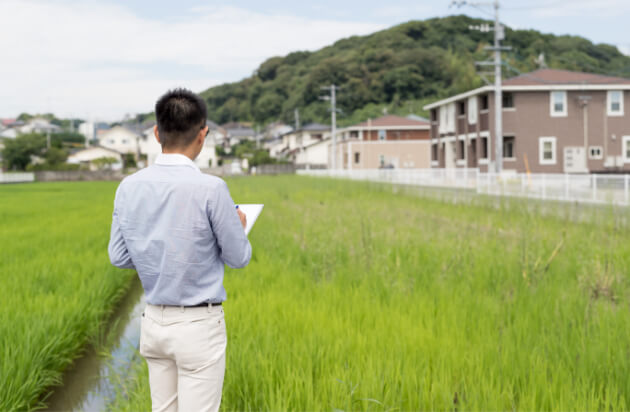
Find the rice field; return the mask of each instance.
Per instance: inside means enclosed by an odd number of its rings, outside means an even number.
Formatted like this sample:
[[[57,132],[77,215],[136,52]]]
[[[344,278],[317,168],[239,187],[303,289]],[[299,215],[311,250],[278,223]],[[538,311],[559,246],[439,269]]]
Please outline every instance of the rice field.
[[[224,305],[228,335],[228,356],[222,410],[604,410],[630,410],[630,232],[626,225],[630,211],[606,210],[588,222],[576,223],[569,219],[569,210],[547,216],[519,201],[497,202],[483,199],[457,204],[392,191],[390,186],[293,176],[231,179],[228,184],[236,202],[264,202],[266,208],[249,236],[255,251],[250,265],[242,270],[227,270],[225,282],[229,300]],[[129,286],[133,272],[110,267],[106,251],[115,183],[84,182],[0,186],[0,348],[0,410],[23,410],[43,406],[42,396],[73,358],[104,331],[107,315]],[[131,376],[123,376],[110,410],[151,410],[145,363],[140,360],[129,368]]]
[[[255,253],[247,269],[227,272],[225,282],[229,300],[224,305],[228,335],[228,357],[222,410],[630,410],[630,232],[627,227],[628,211],[604,210],[588,222],[577,223],[569,219],[571,205],[548,217],[519,200],[500,201],[478,200],[470,204],[455,204],[393,192],[391,186],[291,176],[236,179],[228,182],[236,202],[264,202],[266,207],[250,236]],[[131,369],[135,372],[121,384],[111,410],[150,410],[150,399],[146,368],[141,360]]]
[[[107,325],[106,319],[126,291],[135,272],[112,268],[106,255],[113,200],[116,184],[109,182],[75,183],[38,183],[0,186],[0,411],[30,410],[45,405],[44,400],[52,384],[60,383],[63,370],[90,344],[97,344]]]

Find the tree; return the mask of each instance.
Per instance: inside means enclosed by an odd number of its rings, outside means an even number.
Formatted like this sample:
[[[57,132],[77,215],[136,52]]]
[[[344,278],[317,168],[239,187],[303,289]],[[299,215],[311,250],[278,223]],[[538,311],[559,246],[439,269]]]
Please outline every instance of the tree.
[[[18,136],[18,137],[12,140],[7,140],[2,154],[7,169],[12,170],[25,170],[31,161],[31,156],[41,156],[43,153],[46,146],[46,138],[44,135],[31,133]]]
[[[65,163],[66,159],[67,159],[68,155],[66,151],[62,149],[54,147],[52,147],[46,151],[44,155],[45,160],[48,165],[56,165],[60,164]]]

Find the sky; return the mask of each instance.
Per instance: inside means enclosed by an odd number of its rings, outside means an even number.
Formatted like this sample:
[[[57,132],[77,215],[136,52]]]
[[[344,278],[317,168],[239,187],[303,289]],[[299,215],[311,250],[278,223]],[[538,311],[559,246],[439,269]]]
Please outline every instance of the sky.
[[[316,50],[344,37],[367,34],[408,21],[459,14],[491,19],[492,7],[476,6],[450,7],[451,0],[380,0],[303,2],[279,0],[254,1],[170,0],[0,0],[0,117],[14,117],[23,112],[35,113],[52,112],[58,116],[110,121],[118,120],[127,115],[152,111],[155,102],[168,88],[185,87],[197,92],[222,83],[237,81],[248,76],[267,58],[299,50]],[[534,29],[546,33],[579,35],[597,43],[614,44],[624,53],[630,53],[630,36],[623,36],[625,25],[630,18],[630,0],[501,0],[501,21],[515,29]]]

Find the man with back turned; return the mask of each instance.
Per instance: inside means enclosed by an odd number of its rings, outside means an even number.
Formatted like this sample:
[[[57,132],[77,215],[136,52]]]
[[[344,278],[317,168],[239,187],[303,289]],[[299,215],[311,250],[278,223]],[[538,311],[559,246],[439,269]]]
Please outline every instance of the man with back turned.
[[[136,269],[144,288],[147,305],[141,319],[140,353],[147,360],[153,411],[217,411],[220,405],[225,366],[225,357],[227,340],[222,303],[227,297],[223,286],[224,264],[237,269],[246,266],[251,259],[251,246],[244,231],[245,215],[235,207],[225,182],[219,178],[202,173],[193,161],[199,155],[208,132],[206,104],[200,97],[184,88],[166,92],[155,105],[157,124],[153,133],[163,149],[154,164],[123,179],[116,192],[108,252],[113,266]]]

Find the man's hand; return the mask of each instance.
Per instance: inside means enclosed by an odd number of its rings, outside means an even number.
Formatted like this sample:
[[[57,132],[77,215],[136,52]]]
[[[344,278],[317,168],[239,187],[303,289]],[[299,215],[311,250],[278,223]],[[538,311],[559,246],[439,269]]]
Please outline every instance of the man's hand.
[[[244,213],[239,209],[237,209],[237,212],[241,221],[243,227],[245,230],[247,223],[247,221],[245,213]]]

